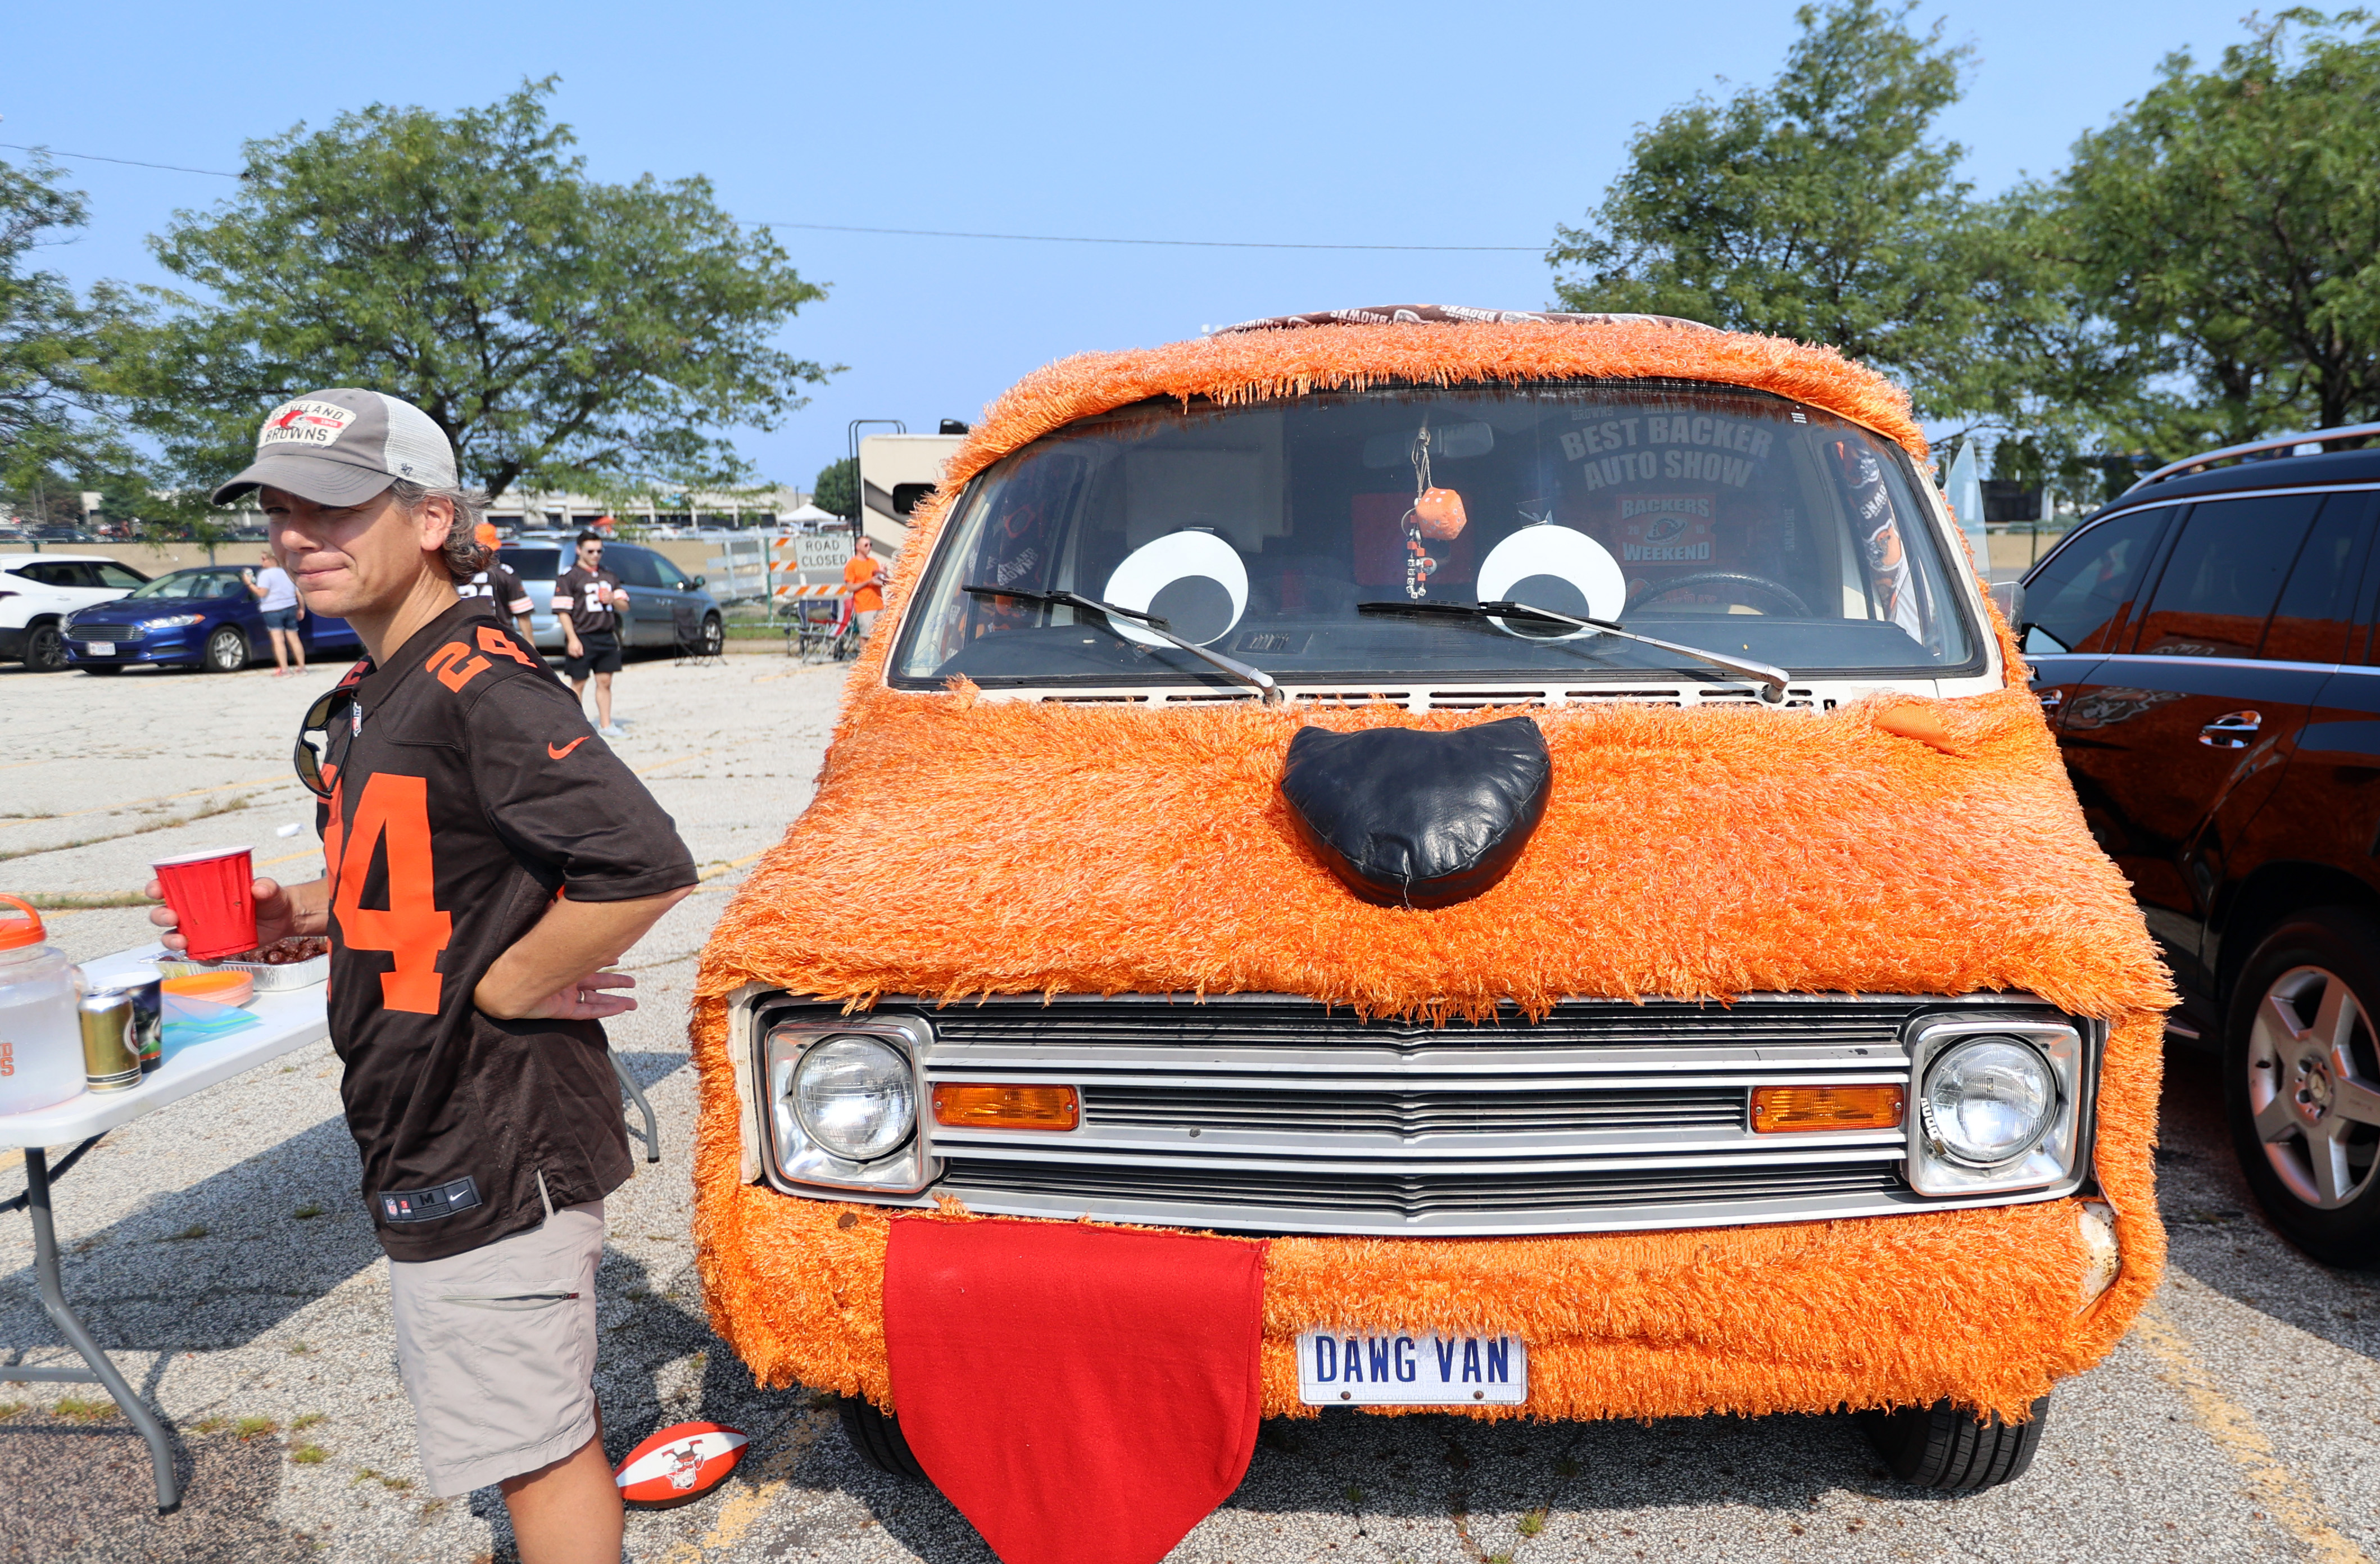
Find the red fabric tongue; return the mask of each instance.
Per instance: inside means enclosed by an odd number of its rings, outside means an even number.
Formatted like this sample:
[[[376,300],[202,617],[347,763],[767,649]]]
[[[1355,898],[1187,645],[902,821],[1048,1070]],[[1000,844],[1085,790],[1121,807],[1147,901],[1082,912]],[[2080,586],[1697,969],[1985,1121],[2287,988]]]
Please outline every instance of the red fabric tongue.
[[[1006,1564],[1155,1564],[1237,1486],[1248,1465],[1258,1426],[1263,1244],[1205,1238],[1093,1229],[1069,1222],[900,1220],[891,1223],[882,1306],[893,1397],[902,1433],[926,1472]]]

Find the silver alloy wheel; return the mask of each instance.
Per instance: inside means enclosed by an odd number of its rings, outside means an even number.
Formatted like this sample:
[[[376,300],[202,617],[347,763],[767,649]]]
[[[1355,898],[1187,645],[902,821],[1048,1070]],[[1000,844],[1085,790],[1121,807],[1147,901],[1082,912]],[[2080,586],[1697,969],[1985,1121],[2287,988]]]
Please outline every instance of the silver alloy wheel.
[[[2380,1169],[2380,1085],[2364,1075],[2352,1047],[2360,1028],[2371,1042],[2373,1024],[2346,981],[2322,967],[2304,964],[2285,972],[2269,986],[2254,1013],[2246,1050],[2248,1100],[2259,1139],[2276,1174],[2298,1200],[2315,1208],[2337,1209],[2356,1201]]]
[[[230,673],[241,671],[247,666],[249,649],[244,636],[237,627],[225,626],[214,633],[207,642],[205,651],[205,665],[209,672]]]
[[[708,657],[720,656],[723,641],[723,624],[718,614],[705,615],[701,624],[699,647],[701,655]]]

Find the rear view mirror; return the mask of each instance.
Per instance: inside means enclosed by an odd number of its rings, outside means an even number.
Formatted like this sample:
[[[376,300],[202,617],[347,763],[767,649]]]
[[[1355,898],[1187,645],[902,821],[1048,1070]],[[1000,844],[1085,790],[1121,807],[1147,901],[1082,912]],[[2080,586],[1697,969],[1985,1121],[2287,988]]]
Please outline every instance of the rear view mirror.
[[[691,588],[698,590],[703,589],[707,585],[707,574],[697,574],[691,577]]]
[[[1485,421],[1471,421],[1431,428],[1430,454],[1434,459],[1462,459],[1488,454],[1494,448],[1494,429]],[[1362,465],[1368,469],[1380,469],[1402,466],[1411,462],[1415,435],[1390,431],[1367,438],[1362,453]]]

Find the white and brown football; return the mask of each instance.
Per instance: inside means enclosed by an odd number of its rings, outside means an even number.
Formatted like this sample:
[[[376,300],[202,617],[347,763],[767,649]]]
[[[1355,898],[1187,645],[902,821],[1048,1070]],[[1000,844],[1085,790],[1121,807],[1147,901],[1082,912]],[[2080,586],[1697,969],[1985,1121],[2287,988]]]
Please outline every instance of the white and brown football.
[[[709,1422],[685,1422],[659,1429],[634,1447],[614,1470],[615,1480],[625,1502],[645,1508],[667,1508],[697,1499],[725,1479],[740,1461],[748,1440],[742,1432]]]

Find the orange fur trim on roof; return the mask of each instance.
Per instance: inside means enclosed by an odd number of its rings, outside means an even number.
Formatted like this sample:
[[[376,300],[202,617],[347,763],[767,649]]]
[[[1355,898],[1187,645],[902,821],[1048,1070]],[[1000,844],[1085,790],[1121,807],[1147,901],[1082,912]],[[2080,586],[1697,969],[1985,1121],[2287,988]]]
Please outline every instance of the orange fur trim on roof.
[[[1156,395],[1246,400],[1327,386],[1643,375],[1691,377],[1778,391],[1925,449],[1897,390],[1826,350],[1720,333],[1526,324],[1325,327],[1072,358],[1029,378],[994,406],[917,518],[882,623],[855,672],[812,806],[747,879],[705,950],[693,1037],[703,1094],[696,1167],[698,1249],[714,1324],[762,1377],[886,1396],[880,1305],[884,1210],[793,1198],[743,1183],[723,997],[748,981],[860,1005],[890,994],[1279,992],[1346,1005],[1366,1015],[1484,1015],[1509,1000],[1535,1015],[1567,997],[1723,997],[1762,991],[1948,994],[2018,989],[2114,1026],[2100,1088],[2095,1170],[2117,1214],[2124,1269],[2097,1306],[2073,1313],[2082,1260],[2072,1203],[1768,1227],[1513,1240],[1279,1239],[1267,1269],[1267,1412],[1296,1410],[1288,1340],[1305,1325],[1462,1323],[1516,1331],[1530,1344],[1534,1416],[1637,1415],[1927,1402],[1942,1397],[2010,1413],[2107,1350],[2154,1287],[2164,1255],[2150,1165],[2167,977],[2121,878],[2091,839],[2005,624],[1991,615],[2013,684],[1957,702],[1881,697],[1828,713],[1582,706],[1538,712],[1554,767],[1544,821],[1509,876],[1473,901],[1426,913],[1357,902],[1299,840],[1277,782],[1297,725],[1460,727],[1499,713],[1413,713],[1388,705],[1285,712],[1240,704],[1167,709],[1068,707],[892,692],[880,676],[894,625],[957,488],[1003,454],[1071,419]]]

